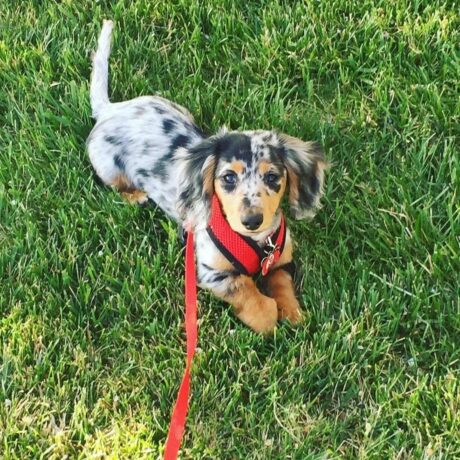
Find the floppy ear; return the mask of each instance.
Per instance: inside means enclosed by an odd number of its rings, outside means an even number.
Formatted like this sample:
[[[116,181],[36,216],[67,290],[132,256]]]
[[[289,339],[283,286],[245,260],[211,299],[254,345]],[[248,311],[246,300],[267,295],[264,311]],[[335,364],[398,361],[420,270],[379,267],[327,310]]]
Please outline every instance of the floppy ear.
[[[323,193],[324,171],[328,165],[325,159],[321,146],[316,142],[305,142],[299,139],[283,134],[279,134],[283,150],[283,161],[288,174],[290,208],[293,215],[296,219],[309,218],[313,217],[320,206],[320,199]]]
[[[198,227],[204,227],[208,224],[211,199],[214,192],[214,174],[217,161],[217,145],[218,139],[216,135],[207,139],[190,149],[183,149],[177,158],[179,162],[180,172],[178,180],[179,184],[177,207],[180,217],[186,230],[195,229]]]

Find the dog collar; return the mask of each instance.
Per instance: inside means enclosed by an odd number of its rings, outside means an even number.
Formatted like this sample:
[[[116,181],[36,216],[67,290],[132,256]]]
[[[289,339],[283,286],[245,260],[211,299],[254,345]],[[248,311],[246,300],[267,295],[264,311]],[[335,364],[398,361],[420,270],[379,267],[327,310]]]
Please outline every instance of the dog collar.
[[[279,228],[267,238],[264,246],[260,247],[254,240],[235,231],[231,228],[222,211],[221,205],[216,195],[213,195],[211,207],[211,215],[207,227],[207,231],[214,243],[221,252],[232,264],[238,272],[247,275],[254,275],[261,272],[264,277],[273,265],[278,261],[284,249],[286,234],[286,227],[284,215],[282,213]]]

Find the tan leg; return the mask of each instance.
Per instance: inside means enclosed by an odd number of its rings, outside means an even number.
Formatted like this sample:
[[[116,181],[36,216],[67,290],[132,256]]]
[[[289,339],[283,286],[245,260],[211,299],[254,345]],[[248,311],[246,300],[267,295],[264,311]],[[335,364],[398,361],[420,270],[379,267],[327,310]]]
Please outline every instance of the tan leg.
[[[236,316],[244,323],[258,333],[269,333],[273,331],[277,323],[278,315],[278,310],[275,300],[263,295],[257,288],[251,277],[241,275],[234,278],[226,284],[225,291],[214,291],[216,295],[232,305]]]
[[[135,190],[121,192],[122,197],[131,204],[137,204],[142,205],[148,202],[148,197],[146,193],[139,190],[137,189],[133,189]]]
[[[125,175],[120,175],[110,184],[120,192],[122,197],[131,204],[144,204],[148,201],[148,197],[146,193],[142,191],[135,188]]]
[[[290,274],[282,269],[278,269],[269,274],[267,282],[268,291],[269,295],[275,299],[278,307],[278,319],[287,319],[294,324],[298,323],[301,319],[302,315],[299,303],[295,295],[294,287],[292,278]]]

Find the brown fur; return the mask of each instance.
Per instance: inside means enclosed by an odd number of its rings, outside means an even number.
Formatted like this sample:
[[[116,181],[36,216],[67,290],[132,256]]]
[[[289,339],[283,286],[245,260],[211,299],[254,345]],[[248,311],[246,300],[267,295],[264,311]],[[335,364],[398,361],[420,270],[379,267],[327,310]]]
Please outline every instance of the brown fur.
[[[284,249],[281,255],[281,256],[277,262],[273,267],[274,268],[281,267],[281,266],[291,262],[292,261],[293,247],[291,238],[286,239]]]
[[[215,161],[215,157],[210,157],[207,161],[204,166],[203,173],[203,192],[211,198],[213,192],[214,186],[214,177]]]
[[[131,204],[142,204],[148,201],[147,193],[136,189],[126,176],[120,175],[110,184],[120,192],[122,197]]]
[[[118,190],[118,191],[123,192],[129,191],[134,189],[133,185],[125,175],[119,175],[114,179],[110,185]]]
[[[261,194],[262,210],[264,218],[264,222],[271,222],[276,213],[278,209],[286,188],[286,179],[282,177],[279,192],[270,194],[265,191]]]
[[[278,308],[275,300],[262,294],[257,288],[252,278],[242,275],[236,279],[227,293],[221,297],[233,306],[236,316],[255,331],[262,333],[268,333],[273,331],[278,319]]]
[[[146,192],[141,191],[137,189],[135,189],[129,192],[122,192],[121,194],[123,198],[131,204],[143,204],[147,202],[148,200],[148,196]]]
[[[243,162],[239,161],[235,161],[231,163],[229,167],[229,170],[231,170],[237,174],[241,174],[245,168],[245,166]]]
[[[263,175],[269,172],[271,168],[271,163],[268,161],[261,161],[258,166],[259,173],[262,175]]]
[[[299,183],[299,180],[298,175],[291,170],[288,170],[289,188],[289,201],[290,203],[294,203],[298,201],[299,193],[298,187]]]
[[[269,294],[276,300],[278,308],[278,319],[287,319],[295,324],[301,320],[301,312],[299,303],[296,298],[294,284],[291,275],[282,269],[277,270],[275,269],[293,261],[292,260],[293,247],[290,237],[286,242],[283,252],[279,260],[274,266],[274,270],[268,276],[267,285]]]
[[[293,281],[291,275],[282,269],[279,269],[269,274],[268,283],[268,294],[275,299],[278,309],[278,319],[289,319],[293,324],[298,323],[301,319],[301,312],[299,303],[296,298],[294,288]]]

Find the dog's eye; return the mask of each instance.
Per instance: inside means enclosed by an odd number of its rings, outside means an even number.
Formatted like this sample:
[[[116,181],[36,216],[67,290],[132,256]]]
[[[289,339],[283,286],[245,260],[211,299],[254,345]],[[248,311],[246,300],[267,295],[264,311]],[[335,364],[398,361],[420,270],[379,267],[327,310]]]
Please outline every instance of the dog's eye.
[[[265,175],[265,181],[268,183],[274,183],[279,180],[279,175],[278,175],[274,173],[269,173]]]
[[[228,173],[223,176],[223,179],[225,183],[233,185],[236,184],[237,180],[237,175],[234,173]]]

